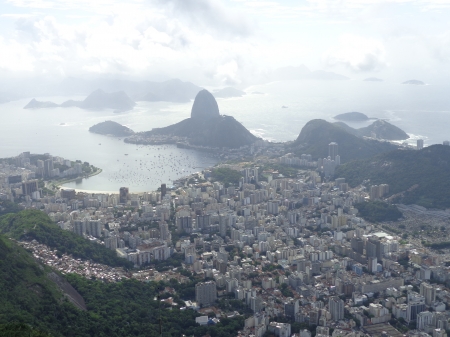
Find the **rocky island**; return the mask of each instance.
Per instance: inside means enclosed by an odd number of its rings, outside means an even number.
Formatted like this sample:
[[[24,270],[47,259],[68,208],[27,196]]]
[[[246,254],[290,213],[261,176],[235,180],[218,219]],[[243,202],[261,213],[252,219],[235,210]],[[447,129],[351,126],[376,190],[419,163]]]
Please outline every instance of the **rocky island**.
[[[105,135],[109,135],[117,137],[123,137],[130,136],[134,134],[134,131],[127,127],[120,124],[116,122],[112,121],[108,121],[102,122],[95,125],[89,128],[89,132]]]
[[[363,113],[357,112],[349,112],[341,114],[340,114],[333,117],[334,119],[344,121],[366,121],[370,119],[368,116]]]
[[[180,146],[192,146],[210,148],[238,148],[246,145],[250,145],[259,139],[251,133],[240,123],[230,116],[220,115],[218,105],[213,95],[208,90],[201,90],[195,98],[191,112],[191,117],[180,122],[163,128],[156,128],[148,132],[138,133],[133,136],[126,139],[125,141],[131,143],[153,144],[170,143],[176,143]]]
[[[87,110],[93,110],[114,109],[114,112],[121,112],[131,110],[137,104],[123,91],[107,93],[100,89],[93,92],[82,101],[69,100],[59,104],[51,102],[41,102],[33,98],[23,109],[34,109],[58,107],[76,107]]]
[[[424,85],[426,84],[422,81],[418,80],[409,80],[402,83],[403,84],[418,85]]]

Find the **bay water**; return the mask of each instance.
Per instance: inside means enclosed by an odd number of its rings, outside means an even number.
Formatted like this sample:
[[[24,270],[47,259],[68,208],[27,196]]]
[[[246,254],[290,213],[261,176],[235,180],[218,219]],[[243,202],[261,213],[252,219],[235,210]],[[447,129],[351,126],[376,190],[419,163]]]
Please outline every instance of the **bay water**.
[[[170,125],[189,117],[192,103],[139,102],[132,111],[116,114],[112,110],[88,111],[77,108],[54,108],[33,110],[23,109],[31,98],[0,104],[0,158],[15,156],[24,151],[35,153],[47,153],[69,159],[86,161],[104,170],[100,174],[84,180],[80,183],[72,182],[64,186],[84,190],[117,193],[121,186],[129,187],[131,193],[156,190],[162,183],[170,184],[178,178],[216,164],[218,160],[206,153],[178,148],[173,145],[145,146],[124,143],[122,139],[89,133],[88,129],[93,125],[106,120],[112,120],[129,127],[137,132]],[[254,134],[270,141],[294,141],[304,125],[312,119],[324,119],[333,123],[335,115],[352,111],[362,112],[370,117],[386,119],[410,135],[409,143],[414,145],[417,139],[424,139],[425,146],[440,143],[449,139],[450,105],[449,85],[407,85],[385,82],[367,82],[354,80],[342,81],[286,81],[252,86],[245,89],[247,94],[241,97],[222,99],[217,99],[221,114],[233,116]],[[35,97],[41,101],[60,103],[68,99],[81,99],[85,97]],[[354,128],[367,126],[370,122],[348,123]]]

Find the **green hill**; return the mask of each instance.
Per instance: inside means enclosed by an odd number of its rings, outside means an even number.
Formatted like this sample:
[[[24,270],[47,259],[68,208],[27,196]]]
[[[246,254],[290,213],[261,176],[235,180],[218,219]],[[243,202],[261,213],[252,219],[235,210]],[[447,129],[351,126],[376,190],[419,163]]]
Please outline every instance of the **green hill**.
[[[52,336],[69,335],[72,328],[63,325],[67,322],[67,316],[79,316],[83,313],[76,309],[63,295],[56,285],[47,275],[51,269],[37,264],[30,253],[12,241],[0,235],[0,292],[1,296],[0,303],[0,336],[8,336],[8,330],[19,327],[12,322],[28,324],[26,326],[22,326],[19,331],[24,330],[16,336],[45,336],[35,330],[48,331],[53,330]]]
[[[2,216],[11,213],[16,213],[22,210],[23,208],[19,205],[10,201],[6,200],[0,200],[0,216]]]
[[[355,135],[348,132],[344,128],[324,120],[316,119],[308,122],[302,129],[297,139],[294,141],[292,150],[299,155],[303,153],[311,154],[314,158],[326,158],[328,155],[328,144],[332,142],[337,142],[339,146],[339,154],[341,158],[341,163],[349,162],[353,160],[369,158],[380,153],[388,152],[399,148],[391,143],[359,138]]]
[[[360,184],[366,179],[370,179],[370,185],[386,183],[390,185],[390,195],[402,193],[398,197],[398,201],[407,204],[418,204],[430,208],[439,208],[444,209],[450,207],[450,155],[450,146],[434,145],[418,151],[408,150],[399,150],[387,153],[381,154],[370,159],[360,160],[340,166],[336,169],[335,177],[344,177],[350,186],[354,187]]]
[[[103,246],[89,241],[71,232],[61,229],[51,221],[47,214],[38,210],[25,210],[15,214],[8,214],[0,217],[0,233],[18,240],[23,238],[34,239],[41,243],[58,250],[61,253],[71,254],[76,258],[88,259],[100,263],[115,267],[131,267],[132,263],[122,258],[117,257],[115,252],[106,248]]]
[[[216,337],[234,336],[243,325],[243,316],[237,319],[223,319],[215,326],[197,326],[194,318],[200,315],[192,310],[181,310],[177,307],[171,309],[157,300],[159,289],[163,289],[163,283],[150,282],[148,283],[131,280],[115,283],[106,283],[88,280],[77,275],[69,274],[64,276],[85,300],[87,311],[79,310],[67,300],[48,276],[51,272],[49,267],[39,265],[27,251],[0,234],[0,336],[66,336],[81,337],[96,336],[121,337],[125,336],[158,337],[161,322],[164,337],[187,335],[203,336],[208,334]],[[182,285],[172,283],[171,285],[181,291]],[[194,281],[187,285],[194,288]],[[179,300],[176,294],[174,299]]]
[[[398,210],[396,206],[380,201],[369,201],[356,204],[353,206],[359,211],[358,215],[362,217],[366,220],[372,222],[392,221],[396,221],[402,217],[402,213]]]
[[[157,296],[164,283],[152,282],[148,283],[131,280],[115,283],[105,283],[98,281],[90,281],[80,276],[71,274],[64,276],[86,300],[87,311],[80,310],[71,304],[48,276],[52,272],[49,267],[38,264],[28,252],[14,242],[0,235],[0,311],[0,336],[70,336],[77,337],[100,336],[109,337],[130,336],[155,337],[160,336],[159,332],[161,324],[164,337],[179,336],[183,333],[198,336],[208,335],[221,337],[234,336],[243,325],[243,316],[235,320],[224,319],[215,326],[197,326],[194,318],[200,315],[192,310],[180,310],[177,306],[170,310],[167,305],[158,303]],[[171,284],[178,289],[183,285]],[[176,294],[174,299],[179,300]]]

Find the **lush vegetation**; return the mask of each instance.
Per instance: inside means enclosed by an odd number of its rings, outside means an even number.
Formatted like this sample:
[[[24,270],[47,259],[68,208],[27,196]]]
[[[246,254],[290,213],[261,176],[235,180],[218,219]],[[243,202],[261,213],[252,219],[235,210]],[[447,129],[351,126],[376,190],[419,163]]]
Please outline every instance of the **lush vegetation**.
[[[450,248],[450,241],[444,241],[446,242],[432,243],[424,243],[424,245],[433,249],[439,250],[442,249],[446,249]]]
[[[25,238],[34,239],[43,244],[45,244],[61,253],[71,254],[76,258],[86,259],[116,267],[132,267],[132,263],[122,258],[117,257],[115,252],[106,248],[103,246],[89,241],[71,232],[61,229],[51,221],[48,215],[38,210],[25,210],[15,214],[8,214],[0,218],[0,233],[4,234],[15,239],[21,239]]]
[[[382,154],[370,159],[357,161],[344,165],[339,166],[336,171],[336,177],[344,177],[350,186],[354,187],[360,184],[366,179],[370,179],[370,185],[387,183],[390,187],[390,194],[399,194],[398,201],[407,204],[417,204],[429,208],[437,208],[444,209],[450,207],[450,166],[450,146],[434,145],[418,151],[406,150],[399,150],[388,153]]]
[[[238,185],[239,181],[242,176],[243,175],[239,172],[235,170],[228,168],[222,167],[224,168],[217,168],[212,170],[211,175],[214,181],[215,180],[221,182],[227,187],[230,185]]]
[[[49,269],[39,266],[34,260],[28,252],[3,236],[0,236],[0,291],[2,295],[0,302],[0,324],[6,324],[14,322],[28,324],[42,331],[49,331],[48,327],[55,327],[55,330],[61,331],[60,335],[65,335],[70,332],[71,328],[67,326],[63,327],[60,320],[63,316],[78,315],[78,310],[71,304],[64,300],[57,287],[46,275],[49,271]],[[7,335],[8,330],[11,330],[15,326],[7,325],[3,325],[0,329],[0,334]],[[22,329],[25,332],[30,329],[22,325]],[[30,336],[37,335],[30,332]]]
[[[359,159],[370,158],[378,154],[394,150],[398,147],[387,142],[382,142],[374,140],[364,139],[358,137],[352,134],[340,126],[321,120],[317,119],[309,122],[304,126],[295,142],[293,144],[291,150],[298,155],[305,153],[310,154],[316,159],[328,157],[328,144],[331,142],[337,142],[339,146],[339,154],[341,158],[341,163],[344,163]]]
[[[7,215],[5,214],[12,213],[16,213],[20,212],[23,208],[19,205],[13,202],[6,200],[0,200],[0,216]]]
[[[389,203],[379,201],[370,201],[366,202],[359,203],[354,205],[357,210],[359,211],[359,215],[366,220],[372,222],[395,221],[402,217],[402,213],[398,210],[396,206],[387,204]]]
[[[280,174],[287,178],[296,178],[298,173],[298,169],[290,166],[289,165],[279,164],[268,164],[261,167],[261,171],[271,170],[276,171]]]
[[[30,253],[4,237],[0,235],[0,289],[2,296],[0,303],[0,336],[13,336],[9,331],[24,332],[15,336],[45,336],[49,333],[54,336],[159,336],[160,326],[164,337],[186,335],[202,336],[207,334],[218,337],[233,336],[243,325],[243,316],[232,320],[224,318],[215,326],[197,326],[195,319],[199,314],[191,310],[181,310],[176,307],[170,307],[157,299],[160,294],[162,299],[168,296],[162,292],[166,284],[153,282],[146,283],[130,280],[117,283],[105,283],[85,279],[76,275],[66,275],[67,279],[83,297],[86,303],[87,311],[77,309],[67,301],[59,289],[47,276],[51,269],[36,264]],[[177,285],[180,296],[184,287],[191,288],[194,282],[184,285]],[[174,299],[180,299],[175,294]]]
[[[11,322],[13,323],[0,324],[0,337],[47,337],[51,336],[51,335],[34,328],[31,326],[24,323]]]

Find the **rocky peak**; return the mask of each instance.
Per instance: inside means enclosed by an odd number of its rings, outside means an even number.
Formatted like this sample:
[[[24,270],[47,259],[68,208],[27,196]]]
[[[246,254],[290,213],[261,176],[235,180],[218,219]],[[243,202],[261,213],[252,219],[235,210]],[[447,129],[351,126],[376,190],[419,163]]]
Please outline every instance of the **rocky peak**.
[[[205,90],[201,90],[196,96],[192,107],[191,114],[191,118],[196,119],[201,119],[203,120],[212,119],[220,116],[218,105],[213,95],[209,91]]]

